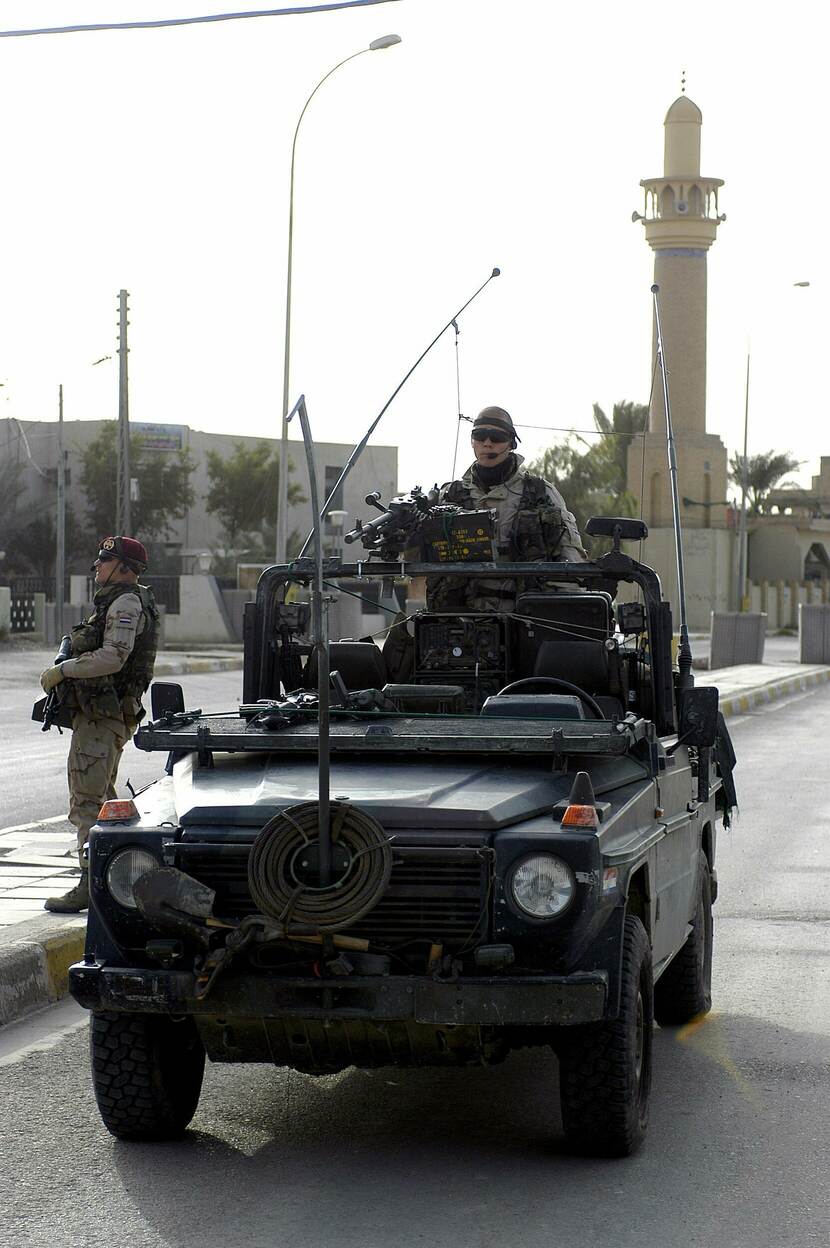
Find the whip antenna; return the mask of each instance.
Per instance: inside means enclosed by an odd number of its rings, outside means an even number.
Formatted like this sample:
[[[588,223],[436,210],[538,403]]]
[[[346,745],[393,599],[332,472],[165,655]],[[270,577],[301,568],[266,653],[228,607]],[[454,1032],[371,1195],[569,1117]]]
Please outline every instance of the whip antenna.
[[[691,674],[692,657],[687,624],[684,568],[679,503],[677,458],[669,400],[668,376],[662,332],[659,303],[659,287],[656,283],[652,288],[657,340],[657,355],[660,366],[666,420],[668,461],[671,491],[677,568],[679,607],[680,617],[678,654],[679,686],[680,692],[693,686],[693,678]]]
[[[315,569],[311,594],[313,642],[317,653],[318,671],[318,806],[319,882],[322,887],[329,885],[331,871],[330,763],[330,699],[329,695],[330,673],[328,637],[327,604],[324,594],[323,567],[323,542],[318,502],[317,479],[313,442],[304,395],[300,396],[285,420],[289,424],[296,413],[299,417],[306,454],[314,525],[312,533],[315,539]]]
[[[421,362],[446,331],[484,289],[492,279],[500,275],[500,268],[494,267],[491,273],[485,281],[450,319],[421,354],[400,382],[369,427],[365,435],[354,449],[338,479],[327,497],[320,514],[321,521],[325,516],[326,512],[337,492],[354,466],[384,414],[406,382]],[[313,536],[313,530],[307,536],[298,557],[303,556]]]

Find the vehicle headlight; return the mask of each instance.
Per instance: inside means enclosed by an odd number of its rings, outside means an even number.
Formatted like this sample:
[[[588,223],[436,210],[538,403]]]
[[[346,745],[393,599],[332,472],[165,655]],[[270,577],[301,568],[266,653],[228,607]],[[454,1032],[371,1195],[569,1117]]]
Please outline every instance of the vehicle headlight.
[[[525,858],[515,867],[509,880],[509,887],[513,900],[520,910],[534,918],[541,919],[556,917],[565,911],[575,896],[576,882],[572,870],[564,861],[550,854],[534,854]]]
[[[127,908],[136,909],[137,904],[133,895],[133,888],[138,879],[151,870],[157,868],[160,864],[157,858],[146,849],[136,846],[122,849],[112,856],[106,868],[105,881],[109,892],[116,902]]]

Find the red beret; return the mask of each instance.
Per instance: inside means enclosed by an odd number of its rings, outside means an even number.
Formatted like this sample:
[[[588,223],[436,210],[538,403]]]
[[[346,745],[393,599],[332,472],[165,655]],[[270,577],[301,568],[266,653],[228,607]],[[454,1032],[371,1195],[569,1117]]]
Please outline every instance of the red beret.
[[[124,560],[142,564],[142,571],[149,561],[145,546],[138,540],[130,537],[110,536],[101,540],[99,553],[110,554],[115,554]]]

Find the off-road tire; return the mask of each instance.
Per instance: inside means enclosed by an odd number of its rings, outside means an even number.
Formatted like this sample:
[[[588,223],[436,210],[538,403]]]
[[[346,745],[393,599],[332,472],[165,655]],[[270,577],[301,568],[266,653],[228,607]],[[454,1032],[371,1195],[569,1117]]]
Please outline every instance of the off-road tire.
[[[712,882],[708,864],[704,859],[699,867],[697,901],[691,931],[684,944],[654,987],[654,1010],[656,1021],[662,1025],[675,1025],[685,1023],[711,1010],[711,982],[713,939],[712,904]]]
[[[204,1073],[205,1051],[191,1018],[174,1021],[164,1016],[94,1012],[91,1019],[90,1044],[94,1091],[104,1125],[116,1137],[126,1140],[160,1140],[178,1137],[182,1134],[196,1111]]]
[[[577,1030],[557,1046],[560,1066],[560,1103],[566,1143],[578,1153],[600,1156],[626,1156],[635,1152],[643,1141],[647,1129],[652,1060],[653,1000],[651,945],[641,921],[632,915],[625,918],[621,973],[620,1008],[618,1018]]]

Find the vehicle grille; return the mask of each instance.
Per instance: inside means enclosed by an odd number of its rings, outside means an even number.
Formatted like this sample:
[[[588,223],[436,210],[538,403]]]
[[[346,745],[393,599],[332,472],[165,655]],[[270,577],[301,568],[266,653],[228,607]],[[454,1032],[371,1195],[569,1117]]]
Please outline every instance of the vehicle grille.
[[[488,850],[471,848],[436,848],[432,855],[427,847],[395,847],[389,888],[373,910],[348,931],[350,935],[395,947],[416,940],[445,945],[448,950],[458,949],[473,938],[487,934],[491,869]],[[249,845],[182,844],[177,847],[177,866],[216,891],[215,914],[235,920],[256,912],[248,887],[247,868]]]

